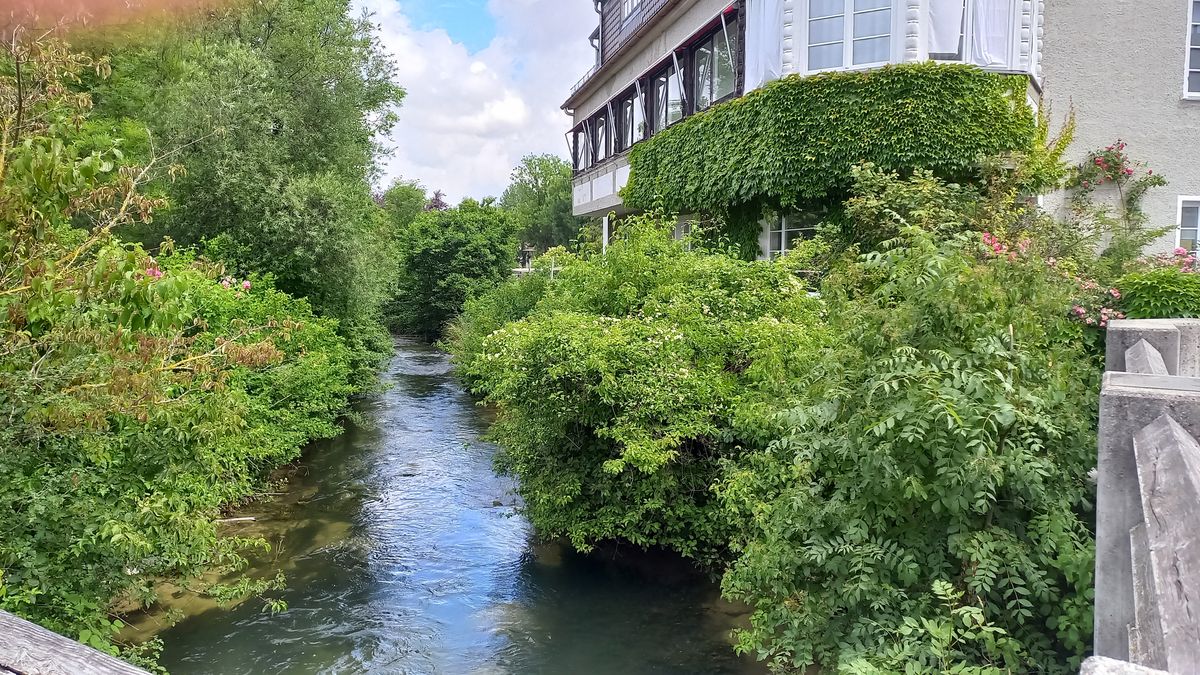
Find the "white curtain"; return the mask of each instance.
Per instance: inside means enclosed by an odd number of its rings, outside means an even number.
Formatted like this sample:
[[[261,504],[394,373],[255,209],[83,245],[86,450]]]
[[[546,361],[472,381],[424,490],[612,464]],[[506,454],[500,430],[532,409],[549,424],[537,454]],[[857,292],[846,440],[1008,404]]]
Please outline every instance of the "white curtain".
[[[973,0],[974,22],[972,34],[972,45],[971,62],[980,66],[992,66],[1013,67],[1012,50],[1012,36],[1015,29],[1016,16],[1013,10],[1012,0]]]
[[[928,26],[926,52],[930,54],[953,54],[958,53],[963,24],[965,4],[963,0],[929,0],[927,4]]]
[[[748,92],[782,76],[783,28],[783,0],[748,0],[746,5],[745,54],[745,91]]]

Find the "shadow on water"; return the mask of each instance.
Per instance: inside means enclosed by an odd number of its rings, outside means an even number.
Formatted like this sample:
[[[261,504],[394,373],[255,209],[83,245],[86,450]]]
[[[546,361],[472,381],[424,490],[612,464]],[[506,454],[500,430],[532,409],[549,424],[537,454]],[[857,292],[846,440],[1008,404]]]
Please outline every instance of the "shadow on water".
[[[255,674],[280,673],[585,673],[761,673],[752,662],[734,657],[727,634],[741,618],[739,611],[720,601],[715,587],[673,559],[666,575],[611,562],[611,555],[582,556],[556,544],[535,544],[529,524],[514,510],[513,484],[491,472],[492,446],[480,441],[487,419],[451,376],[446,356],[428,347],[403,340],[385,377],[393,387],[359,407],[375,426],[351,429],[339,439],[315,445],[294,471],[285,495],[246,510],[258,519],[233,533],[266,537],[275,550],[252,564],[253,575],[288,574],[287,611],[272,616],[254,601],[225,610],[180,592],[173,602],[188,618],[159,633],[165,644],[163,663],[173,673]],[[151,617],[140,627],[144,636],[156,630]]]

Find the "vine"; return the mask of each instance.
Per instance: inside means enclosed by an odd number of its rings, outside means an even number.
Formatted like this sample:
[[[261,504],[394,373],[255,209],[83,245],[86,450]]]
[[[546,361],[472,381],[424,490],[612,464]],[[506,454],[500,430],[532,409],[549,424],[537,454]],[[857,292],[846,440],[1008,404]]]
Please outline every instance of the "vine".
[[[1035,117],[1025,102],[1024,79],[989,73],[970,66],[925,63],[895,65],[868,72],[837,72],[807,77],[791,76],[678,123],[633,148],[631,178],[622,195],[627,205],[641,210],[657,205],[676,213],[737,214],[738,222],[767,208],[789,209],[815,203],[841,203],[852,183],[852,167],[870,161],[885,171],[907,172],[922,167],[943,178],[962,179],[977,175],[981,157],[1031,148],[1037,132]]]

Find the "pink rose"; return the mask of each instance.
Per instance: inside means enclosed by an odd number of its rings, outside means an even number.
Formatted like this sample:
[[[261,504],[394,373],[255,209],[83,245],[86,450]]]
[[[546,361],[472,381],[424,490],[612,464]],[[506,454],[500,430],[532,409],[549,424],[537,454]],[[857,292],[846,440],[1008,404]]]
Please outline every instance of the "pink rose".
[[[245,291],[249,291],[251,288],[251,283],[249,280],[245,280],[242,284],[242,289]]]

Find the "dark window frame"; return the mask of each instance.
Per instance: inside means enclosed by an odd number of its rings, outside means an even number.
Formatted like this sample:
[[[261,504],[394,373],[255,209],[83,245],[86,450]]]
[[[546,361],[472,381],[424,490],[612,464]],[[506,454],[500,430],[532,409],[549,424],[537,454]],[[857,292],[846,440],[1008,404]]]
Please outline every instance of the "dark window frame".
[[[582,123],[572,129],[574,167],[576,175],[607,161],[629,150],[636,144],[693,115],[717,105],[743,96],[745,92],[745,0],[738,0],[701,28],[687,41],[598,109]],[[694,69],[696,52],[728,26],[731,38],[736,40],[734,72],[735,86],[733,92],[709,103],[703,110],[696,110],[696,80]],[[659,93],[655,85],[656,79],[674,69],[678,61],[681,94],[683,98],[680,118],[660,126],[657,112]],[[638,84],[644,98],[643,112],[645,129],[628,147],[625,143],[626,132],[623,104],[632,99],[636,106]],[[587,166],[580,168],[577,130],[586,129],[591,144]],[[598,159],[598,149],[595,136],[598,122],[601,118],[607,120],[604,159]],[[668,97],[667,119],[670,114]]]

